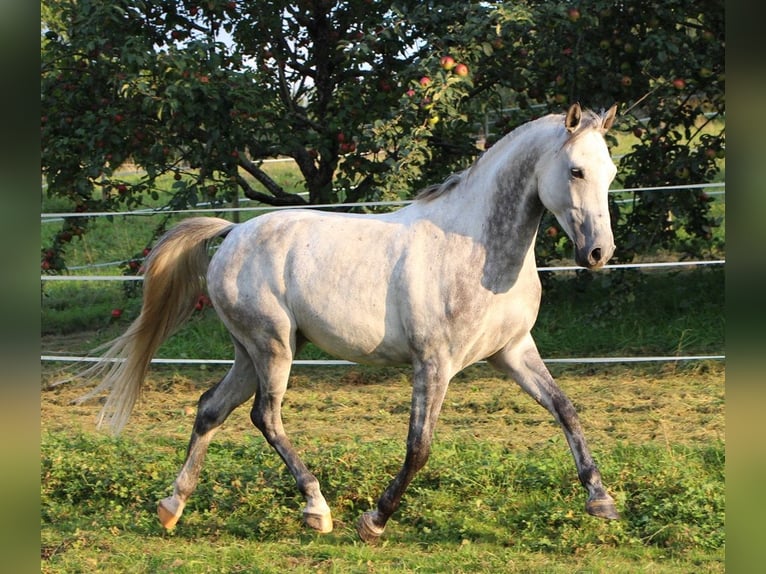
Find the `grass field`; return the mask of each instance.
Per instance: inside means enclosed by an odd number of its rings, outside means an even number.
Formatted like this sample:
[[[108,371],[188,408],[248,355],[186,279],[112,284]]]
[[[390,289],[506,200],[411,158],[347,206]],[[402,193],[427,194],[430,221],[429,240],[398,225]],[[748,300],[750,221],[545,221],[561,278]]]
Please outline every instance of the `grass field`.
[[[285,404],[285,425],[320,482],[334,513],[335,531],[328,535],[318,535],[300,526],[302,500],[281,461],[249,423],[247,407],[234,412],[215,439],[198,488],[175,531],[165,532],[155,518],[156,501],[167,495],[181,465],[198,395],[222,374],[157,367],[151,375],[148,388],[126,431],[117,439],[94,430],[98,404],[70,405],[82,391],[71,384],[47,387],[62,374],[47,368],[42,390],[41,572],[512,572],[724,572],[724,369],[718,363],[697,363],[691,368],[554,368],[554,373],[577,407],[606,484],[616,500],[623,519],[610,523],[588,516],[583,509],[585,498],[563,435],[547,413],[511,383],[482,366],[473,367],[453,380],[437,431],[431,460],[416,478],[378,545],[360,544],[352,527],[360,513],[370,508],[402,462],[409,400],[408,371],[395,369],[297,367]]]

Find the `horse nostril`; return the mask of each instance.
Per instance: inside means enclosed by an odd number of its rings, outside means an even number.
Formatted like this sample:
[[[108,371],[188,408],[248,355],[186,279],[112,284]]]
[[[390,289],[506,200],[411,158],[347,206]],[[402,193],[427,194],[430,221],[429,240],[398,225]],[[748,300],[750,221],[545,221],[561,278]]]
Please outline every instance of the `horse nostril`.
[[[601,261],[601,259],[602,253],[601,248],[596,248],[592,250],[591,255],[591,262],[593,263],[597,263]]]

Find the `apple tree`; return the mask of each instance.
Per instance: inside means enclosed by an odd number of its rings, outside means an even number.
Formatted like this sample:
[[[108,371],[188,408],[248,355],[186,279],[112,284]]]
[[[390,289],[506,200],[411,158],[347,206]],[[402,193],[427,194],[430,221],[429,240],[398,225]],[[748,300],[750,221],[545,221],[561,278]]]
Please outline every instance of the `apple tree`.
[[[43,3],[42,76],[42,164],[50,195],[66,199],[83,218],[68,218],[50,246],[43,250],[43,269],[62,269],[66,244],[87,229],[87,213],[132,208],[159,197],[158,177],[171,173],[174,180],[169,206],[178,209],[200,201],[225,202],[241,195],[275,206],[359,201],[392,194],[400,195],[419,179],[422,166],[448,147],[454,151],[458,138],[444,138],[440,146],[429,141],[437,124],[462,127],[462,142],[468,141],[468,129],[455,110],[471,84],[462,66],[448,77],[428,79],[429,70],[441,69],[422,31],[424,27],[441,29],[443,20],[458,17],[462,10],[442,11],[436,3],[402,2],[395,5],[367,0],[323,0],[242,2],[122,0],[110,3],[87,0],[47,0]],[[305,195],[282,187],[262,167],[262,160],[279,156],[293,158],[303,178]],[[119,171],[128,161],[144,174],[138,182],[124,178]]]
[[[576,101],[595,108],[622,103],[619,126],[636,144],[621,160],[623,185],[638,186],[704,182],[715,173],[726,147],[718,119],[724,112],[723,9],[721,0],[671,0],[647,12],[641,3],[596,0],[582,7],[555,1],[493,2],[338,0],[264,0],[257,2],[210,0],[120,0],[108,3],[85,0],[44,0],[42,50],[42,165],[50,195],[67,202],[82,218],[69,218],[42,255],[42,268],[51,272],[64,268],[67,243],[87,230],[89,211],[116,211],[163,199],[158,178],[172,174],[173,186],[167,205],[179,209],[204,200],[218,205],[243,196],[271,205],[321,204],[410,197],[418,189],[470,164],[485,141],[487,145],[523,122]],[[686,237],[689,248],[704,246],[714,223],[704,194],[694,192],[645,194],[624,214],[615,207],[615,222],[623,257]],[[263,160],[279,156],[292,158],[300,171],[302,188],[286,190],[263,169]],[[539,244],[542,257],[549,257],[563,244],[551,234]],[[128,163],[140,169],[140,180],[125,178],[121,169]]]

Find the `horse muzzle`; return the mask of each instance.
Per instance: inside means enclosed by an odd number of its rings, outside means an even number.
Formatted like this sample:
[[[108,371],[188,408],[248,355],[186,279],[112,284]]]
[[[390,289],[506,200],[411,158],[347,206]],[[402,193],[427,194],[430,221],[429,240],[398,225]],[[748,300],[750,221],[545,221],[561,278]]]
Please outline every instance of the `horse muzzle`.
[[[598,269],[604,266],[612,256],[616,246],[610,241],[602,244],[594,244],[582,247],[575,248],[575,262],[580,266],[589,269]]]

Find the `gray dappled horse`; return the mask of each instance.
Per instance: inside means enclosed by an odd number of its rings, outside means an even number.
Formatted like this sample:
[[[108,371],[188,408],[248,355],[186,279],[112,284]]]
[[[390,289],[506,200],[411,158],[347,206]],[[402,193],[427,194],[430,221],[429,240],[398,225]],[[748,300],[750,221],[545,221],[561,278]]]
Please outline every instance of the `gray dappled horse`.
[[[108,420],[117,433],[125,425],[137,399],[150,361],[158,347],[189,317],[205,284],[217,313],[231,334],[235,352],[234,364],[220,382],[201,396],[185,463],[175,481],[173,494],[159,502],[159,517],[166,529],[174,527],[195,487],[212,434],[236,407],[255,396],[250,418],[290,469],[307,504],[303,512],[306,525],[325,533],[333,528],[331,513],[316,479],[303,463],[282,426],[281,407],[293,359],[307,340],[336,357],[374,365],[413,365],[411,412],[404,464],[378,500],[377,508],[363,514],[356,526],[365,542],[378,539],[414,476],[426,463],[437,418],[451,378],[464,368],[482,359],[512,378],[559,421],[571,449],[580,481],[588,492],[586,512],[609,519],[619,518],[613,500],[604,488],[572,403],[555,383],[538,352],[530,332],[538,313],[541,291],[534,253],[535,237],[544,208],[551,210],[574,244],[576,264],[593,270],[610,260],[614,247],[606,192],[616,173],[603,136],[615,119],[616,105],[601,115],[574,105],[564,115],[548,115],[523,125],[500,140],[466,170],[424,190],[412,204],[392,213],[367,215],[283,209],[237,225],[218,218],[194,217],[183,221],[163,236],[145,262],[144,298],[141,314],[86,375],[106,375],[86,398],[110,389],[98,424]],[[214,239],[223,240],[211,258],[207,250]]]

